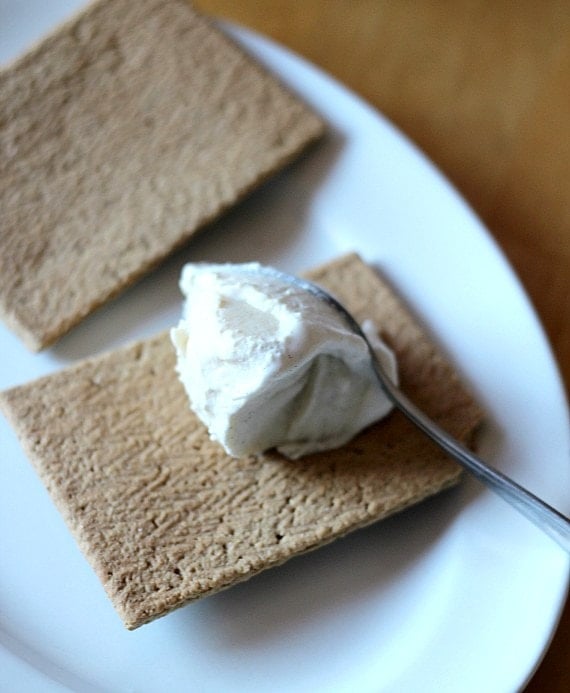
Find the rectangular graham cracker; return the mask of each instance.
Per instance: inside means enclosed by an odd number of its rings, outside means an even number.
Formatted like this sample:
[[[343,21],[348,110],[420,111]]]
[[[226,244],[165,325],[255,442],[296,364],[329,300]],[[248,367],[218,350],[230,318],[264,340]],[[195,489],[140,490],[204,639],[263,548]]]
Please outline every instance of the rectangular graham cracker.
[[[199,598],[215,592],[402,509],[458,482],[460,469],[396,411],[340,449],[291,461],[274,454],[235,459],[227,456],[189,409],[186,394],[174,371],[175,357],[167,333],[87,361],[58,373],[1,393],[0,403],[44,483],[128,629],[132,629]],[[310,277],[337,295],[358,319],[372,318],[398,355],[401,383],[405,391],[441,425],[464,442],[469,442],[482,417],[481,410],[448,364],[386,284],[355,255],[347,256],[313,272]]]
[[[295,157],[324,130],[322,121],[184,0],[98,0],[0,73],[0,315],[31,349],[39,350],[53,343],[79,321],[153,267],[198,230]]]

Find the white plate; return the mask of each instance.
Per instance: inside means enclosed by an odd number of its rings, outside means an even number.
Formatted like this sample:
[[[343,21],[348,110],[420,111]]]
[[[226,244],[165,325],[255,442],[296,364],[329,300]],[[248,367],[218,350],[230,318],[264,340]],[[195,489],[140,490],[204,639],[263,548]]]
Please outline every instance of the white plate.
[[[125,631],[3,419],[1,423],[2,456],[0,490],[1,567],[0,686],[11,690],[218,691],[512,691],[523,685],[542,655],[557,622],[568,582],[569,557],[503,503],[472,482],[401,515],[186,608],[132,633]],[[482,450],[493,463],[568,513],[568,415],[563,389],[544,335],[515,277],[478,219],[425,157],[382,117],[324,74],[271,42],[239,29],[229,31],[327,118],[332,133],[326,142],[239,207],[175,258],[77,329],[54,348],[41,355],[29,355],[9,332],[0,328],[0,388],[61,368],[83,356],[168,327],[177,320],[180,304],[176,283],[180,267],[187,258],[236,261],[256,259],[295,271],[353,249],[382,268],[454,360],[489,411],[491,423]],[[0,2],[0,59],[10,57],[70,10],[77,2],[27,2]]]

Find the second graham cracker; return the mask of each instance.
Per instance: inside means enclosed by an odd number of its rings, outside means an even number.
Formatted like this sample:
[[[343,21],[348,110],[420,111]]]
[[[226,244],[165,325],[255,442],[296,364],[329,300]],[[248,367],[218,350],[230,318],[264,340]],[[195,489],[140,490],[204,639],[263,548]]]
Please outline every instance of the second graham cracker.
[[[176,375],[174,350],[166,333],[156,336],[0,394],[0,402],[37,471],[128,629],[133,629],[194,600],[220,590],[352,531],[399,511],[456,483],[461,471],[398,412],[366,430],[342,448],[290,461],[276,454],[233,459],[209,438],[205,428],[189,409],[186,394]],[[483,414],[455,373],[385,282],[356,256],[351,254],[312,272],[310,277],[335,294],[359,320],[371,317],[397,354],[402,388],[449,432],[468,444]]]
[[[0,315],[31,349],[39,350],[53,343],[84,317],[147,272],[201,228],[290,161],[323,132],[323,123],[313,112],[184,0],[97,0],[0,73]]]

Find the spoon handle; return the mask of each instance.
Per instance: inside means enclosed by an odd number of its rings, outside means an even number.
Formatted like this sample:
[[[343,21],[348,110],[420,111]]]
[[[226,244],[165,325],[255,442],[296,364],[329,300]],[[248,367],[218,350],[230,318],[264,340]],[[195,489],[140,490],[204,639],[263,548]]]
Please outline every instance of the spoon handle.
[[[371,348],[376,376],[383,390],[397,408],[428,436],[481,482],[504,499],[558,543],[561,547],[570,553],[570,520],[545,502],[507,476],[491,467],[447,433],[414,404],[405,394],[388,379]]]
[[[504,499],[553,539],[570,554],[570,520],[555,509],[507,476],[491,467],[452,437],[433,421],[422,411],[394,384],[383,368],[361,327],[349,311],[335,298],[313,283],[275,270],[270,270],[275,274],[315,295],[342,314],[350,328],[364,340],[370,353],[375,374],[382,389],[395,406],[430,438],[481,482]]]

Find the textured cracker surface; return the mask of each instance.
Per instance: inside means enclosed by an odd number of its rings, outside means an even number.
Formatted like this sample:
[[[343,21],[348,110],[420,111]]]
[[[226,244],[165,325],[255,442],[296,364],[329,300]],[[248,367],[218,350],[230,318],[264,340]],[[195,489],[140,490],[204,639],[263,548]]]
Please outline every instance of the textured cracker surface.
[[[0,402],[43,481],[127,627],[134,628],[202,596],[207,595],[413,504],[457,482],[460,470],[397,412],[367,430],[341,449],[290,461],[275,454],[232,460],[209,438],[203,426],[189,410],[186,395],[174,372],[174,353],[166,333],[83,363],[0,394]],[[384,282],[353,254],[312,272],[312,278],[337,295],[358,318],[372,317],[398,354],[401,382],[411,397],[453,434],[468,442],[481,419],[481,412],[461,383]]]
[[[64,25],[0,74],[0,316],[35,351],[52,343],[93,310],[145,273],[200,228],[285,164],[322,133],[322,122],[183,0],[100,0]]]

